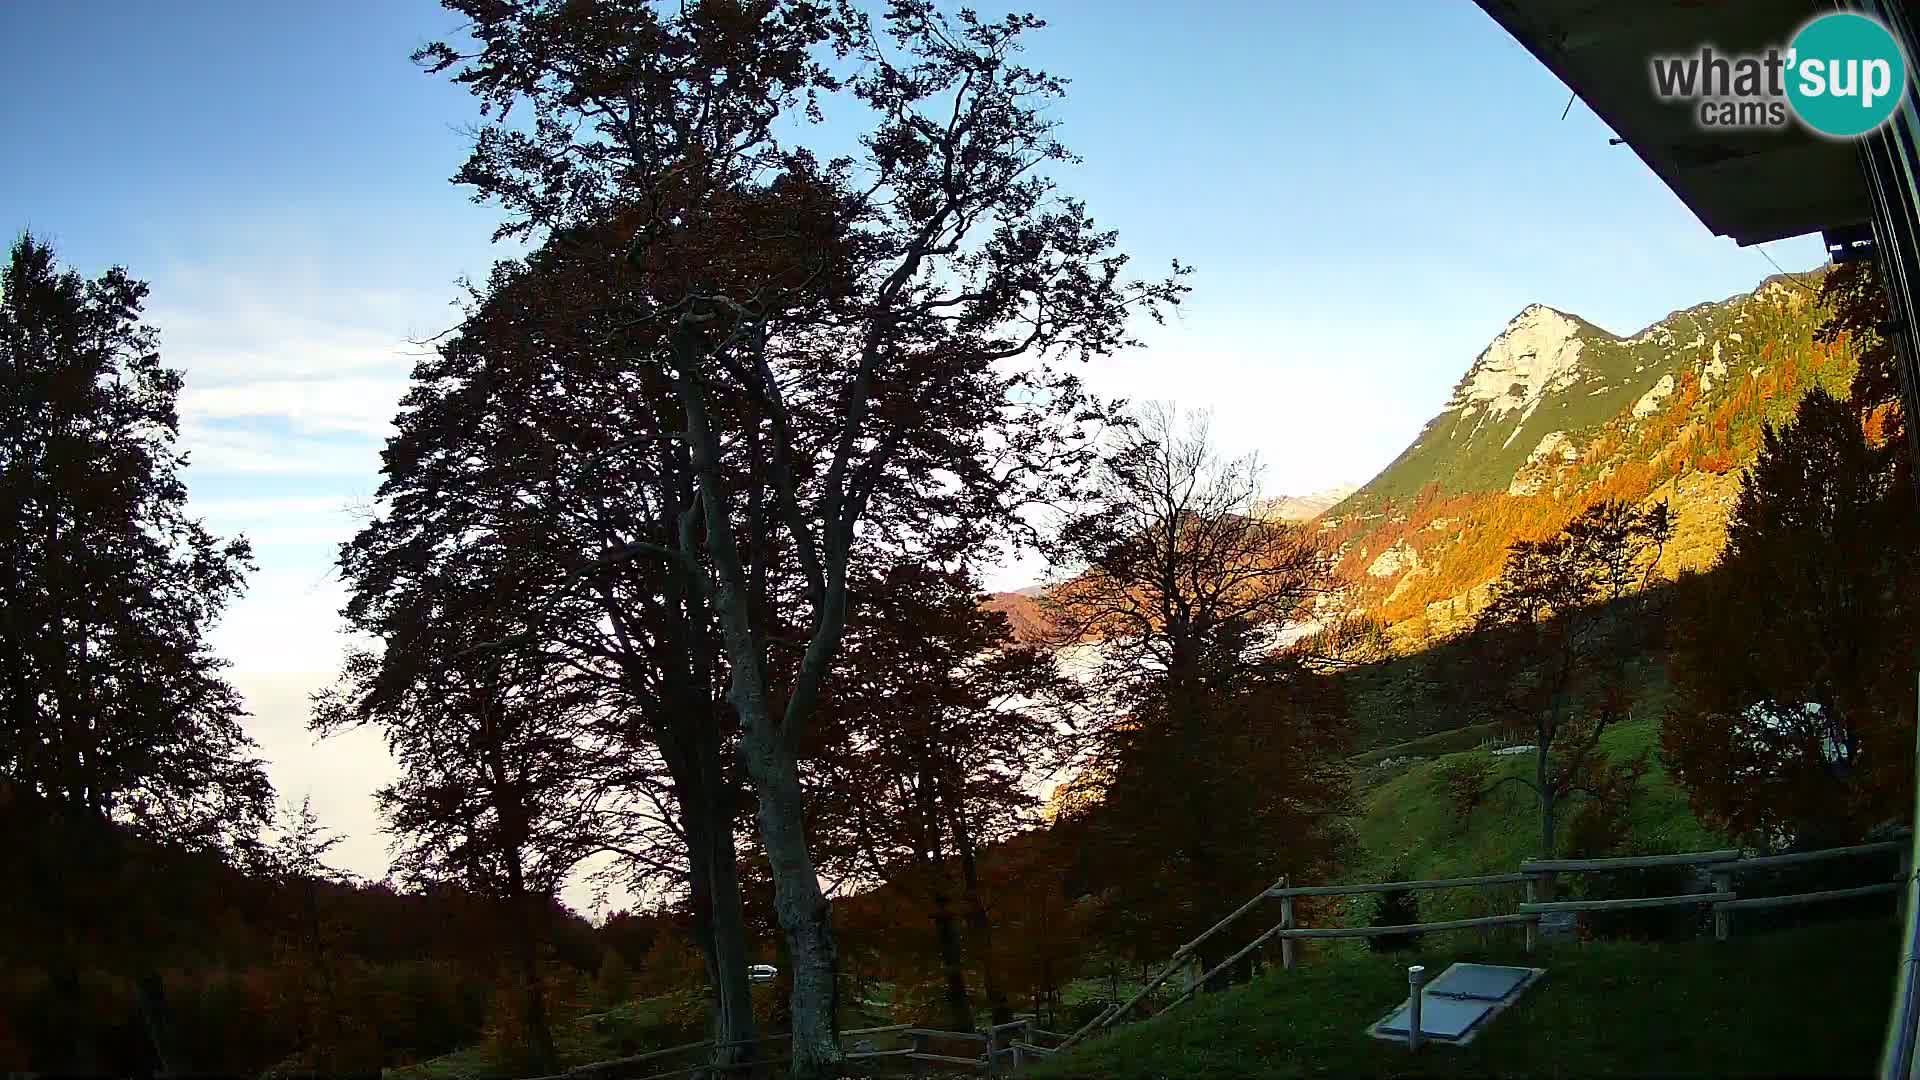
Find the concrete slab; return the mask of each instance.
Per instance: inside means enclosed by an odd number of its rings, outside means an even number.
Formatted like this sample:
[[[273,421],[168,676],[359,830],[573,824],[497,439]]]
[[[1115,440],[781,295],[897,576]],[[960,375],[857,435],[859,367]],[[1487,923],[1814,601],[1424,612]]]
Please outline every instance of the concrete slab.
[[[1545,968],[1511,968],[1490,965],[1454,964],[1422,989],[1422,1037],[1441,1045],[1466,1045],[1486,1029],[1493,1019],[1519,999],[1525,990],[1547,973]],[[1408,1029],[1407,1014],[1411,1002],[1409,998],[1367,1029],[1365,1034],[1376,1039],[1405,1043]],[[1500,985],[1504,978],[1464,969],[1488,969],[1500,973],[1517,971],[1526,973],[1522,979],[1508,988],[1504,996],[1493,1000],[1435,993],[1435,987],[1443,985],[1483,990]]]
[[[1467,963],[1455,963],[1426,987],[1427,993],[1443,997],[1462,998],[1486,1001],[1500,1001],[1512,994],[1531,977],[1532,969],[1528,968]]]

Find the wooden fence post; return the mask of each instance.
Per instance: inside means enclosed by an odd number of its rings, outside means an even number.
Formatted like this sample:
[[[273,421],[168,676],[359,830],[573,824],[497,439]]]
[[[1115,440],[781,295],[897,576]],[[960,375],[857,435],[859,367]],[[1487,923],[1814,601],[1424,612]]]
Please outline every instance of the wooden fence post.
[[[915,1055],[925,1054],[928,1050],[928,1037],[923,1033],[917,1032],[911,1035],[912,1049]],[[912,1075],[919,1076],[931,1075],[931,1063],[919,1057],[911,1058]]]
[[[1535,953],[1538,935],[1539,919],[1525,923],[1524,928],[1524,948],[1526,953],[1530,955]],[[1536,875],[1529,875],[1525,884],[1525,902],[1529,904],[1538,902],[1537,898]]]
[[[1294,970],[1296,963],[1296,945],[1293,939],[1285,936],[1283,931],[1281,950],[1284,970]],[[1295,919],[1295,898],[1291,896],[1281,897],[1282,909],[1282,926],[1287,930],[1295,929],[1297,925]],[[1282,878],[1283,887],[1290,887],[1290,878]]]
[[[1713,904],[1715,941],[1728,941],[1730,929],[1730,912],[1720,903]],[[1710,875],[1714,893],[1726,893],[1732,891],[1732,873],[1726,869],[1714,869]]]

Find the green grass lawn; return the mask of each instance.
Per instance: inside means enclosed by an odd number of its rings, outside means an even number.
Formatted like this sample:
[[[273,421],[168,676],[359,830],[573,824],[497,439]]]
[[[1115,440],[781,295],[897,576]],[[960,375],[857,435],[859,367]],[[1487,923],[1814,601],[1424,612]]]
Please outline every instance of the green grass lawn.
[[[1433,975],[1455,961],[1529,963],[1516,949],[1475,950],[1458,934],[1430,941],[1420,953],[1328,955],[1291,972],[1272,970],[1245,987],[1207,996],[1069,1051],[1031,1073],[1037,1080],[1098,1077],[1107,1080],[1321,1076],[1628,1075],[1861,1075],[1875,1068],[1892,993],[1900,938],[1892,919],[1831,924],[1746,938],[1667,945],[1571,943],[1543,950],[1529,962],[1549,972],[1466,1047],[1431,1044],[1412,1056],[1403,1045],[1373,1040],[1363,1030],[1405,999],[1405,965],[1424,962]]]

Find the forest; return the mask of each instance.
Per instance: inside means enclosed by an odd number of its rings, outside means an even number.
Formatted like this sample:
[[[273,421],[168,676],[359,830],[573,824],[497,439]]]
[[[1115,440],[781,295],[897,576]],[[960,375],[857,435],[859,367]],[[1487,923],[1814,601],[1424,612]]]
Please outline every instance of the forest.
[[[413,60],[477,98],[457,191],[493,207],[525,250],[466,287],[459,324],[418,360],[384,448],[374,509],[337,554],[354,648],[310,709],[314,735],[376,731],[399,769],[376,798],[394,850],[388,877],[364,881],[329,864],[338,838],[311,808],[274,791],[208,631],[247,586],[253,549],[192,517],[178,408],[184,385],[132,267],[86,275],[32,232],[13,242],[0,286],[0,873],[0,1050],[0,1067],[29,1073],[427,1076],[452,1054],[486,1077],[531,1077],[684,1042],[711,1039],[710,1075],[774,1075],[753,1047],[778,1034],[780,1070],[803,1080],[849,1075],[840,1031],[897,1022],[968,1032],[1027,1013],[1069,1032],[1237,904],[1275,882],[1341,881],[1365,856],[1354,822],[1369,777],[1356,754],[1480,724],[1534,750],[1516,807],[1541,855],[1611,852],[1654,758],[1609,758],[1602,738],[1640,711],[1648,669],[1668,687],[1655,753],[1703,827],[1745,849],[1779,852],[1855,843],[1909,817],[1920,562],[1913,446],[1871,263],[1824,272],[1810,351],[1730,395],[1703,436],[1662,421],[1606,435],[1642,461],[1555,494],[1501,502],[1424,490],[1394,529],[1479,515],[1482,540],[1455,553],[1425,592],[1392,603],[1366,593],[1344,530],[1262,516],[1260,463],[1217,446],[1203,414],[1095,395],[1079,370],[1136,346],[1138,321],[1164,319],[1189,295],[1186,265],[1138,274],[1117,235],[1057,185],[1065,80],[1022,65],[1021,44],[1042,24],[896,0],[878,18],[827,0],[715,0],[677,5],[443,0],[470,24],[471,41],[427,45]],[[1672,566],[1673,512],[1654,492],[1675,464],[1741,477],[1723,549],[1704,569]],[[1045,556],[1045,591],[1012,612],[985,593],[985,570],[1009,550]],[[1485,602],[1448,633],[1395,633],[1428,602],[1479,585]],[[581,878],[636,900],[593,922],[560,899]],[[1460,807],[1491,805],[1490,778],[1450,777]],[[1198,957],[1210,969],[1253,938],[1214,937]],[[810,138],[823,115],[858,137],[844,143]],[[1252,978],[1255,952],[1208,989]]]

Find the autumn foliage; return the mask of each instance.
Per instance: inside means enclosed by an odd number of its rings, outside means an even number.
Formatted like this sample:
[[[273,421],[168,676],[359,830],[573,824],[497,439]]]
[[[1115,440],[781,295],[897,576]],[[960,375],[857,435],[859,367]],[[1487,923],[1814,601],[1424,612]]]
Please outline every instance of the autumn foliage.
[[[1920,642],[1914,599],[1920,580],[1920,534],[1912,509],[1910,444],[1901,429],[1894,351],[1872,329],[1884,304],[1868,267],[1838,270],[1827,283],[1836,310],[1822,336],[1860,335],[1864,349],[1848,400],[1816,388],[1799,402],[1788,422],[1765,428],[1757,460],[1744,474],[1725,552],[1711,573],[1686,585],[1684,606],[1676,612],[1672,668],[1679,699],[1664,728],[1663,749],[1703,820],[1766,847],[1857,842],[1875,825],[1905,817],[1912,805],[1914,721],[1911,664]]]

